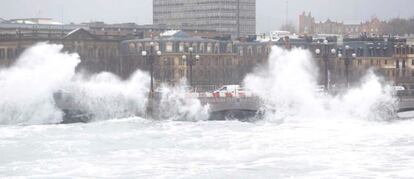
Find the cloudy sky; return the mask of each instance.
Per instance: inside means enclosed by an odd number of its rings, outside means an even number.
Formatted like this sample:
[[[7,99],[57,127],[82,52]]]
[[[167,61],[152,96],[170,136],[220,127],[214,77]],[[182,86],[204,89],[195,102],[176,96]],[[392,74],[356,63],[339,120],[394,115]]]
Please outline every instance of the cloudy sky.
[[[298,15],[303,11],[311,11],[318,22],[329,18],[333,20],[342,21],[351,23],[370,19],[375,16],[384,19],[389,19],[395,17],[409,17],[414,16],[414,11],[411,10],[414,5],[414,0],[257,0],[257,28],[258,32],[264,32],[277,29],[284,23],[286,18],[286,9],[288,9],[288,20],[296,25],[298,24]],[[152,0],[0,0],[2,2],[0,8],[0,18],[8,19],[13,18],[38,17],[50,17],[66,23],[73,22],[77,23],[81,22],[98,21],[104,21],[108,23],[133,22],[140,24],[152,24]]]

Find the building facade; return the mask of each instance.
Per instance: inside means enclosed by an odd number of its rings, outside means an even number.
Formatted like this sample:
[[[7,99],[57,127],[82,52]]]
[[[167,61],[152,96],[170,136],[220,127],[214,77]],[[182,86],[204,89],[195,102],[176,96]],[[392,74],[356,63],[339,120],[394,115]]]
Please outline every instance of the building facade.
[[[193,60],[197,54],[201,58],[193,65],[193,85],[200,90],[211,90],[219,86],[227,84],[240,84],[246,75],[251,72],[258,64],[266,62],[271,46],[269,43],[252,42],[239,42],[228,40],[221,40],[207,39],[191,36],[182,31],[178,31],[169,35],[151,38],[128,40],[122,42],[121,47],[122,61],[127,64],[125,70],[132,74],[137,68],[148,72],[150,68],[149,58],[142,56],[142,51],[149,51],[151,42],[155,51],[161,50],[162,55],[155,57],[154,68],[154,73],[156,84],[166,83],[172,85],[180,83],[181,79],[185,78],[189,79],[188,75],[189,71],[188,61],[182,58],[185,54],[188,60],[191,56]],[[189,47],[193,47],[193,51],[190,56]]]
[[[167,25],[181,29],[184,27],[196,27],[200,29],[213,29],[223,34],[238,38],[256,34],[256,0],[222,0],[220,1],[214,0],[153,0],[153,23],[156,25]]]
[[[236,41],[229,39],[204,38],[191,35],[183,31],[171,31],[145,38],[117,39],[96,35],[85,29],[76,29],[62,36],[54,33],[39,35],[35,32],[27,34],[18,33],[13,35],[12,34],[0,35],[0,66],[4,67],[11,66],[24,50],[37,43],[46,41],[64,45],[64,50],[69,52],[78,53],[81,58],[81,63],[78,67],[79,70],[93,74],[105,71],[111,72],[122,77],[127,78],[138,69],[149,72],[150,64],[147,58],[142,56],[142,52],[148,50],[152,41],[154,50],[163,52],[161,56],[156,56],[154,63],[154,73],[156,85],[167,83],[172,85],[179,84],[183,78],[188,78],[189,72],[188,62],[182,56],[194,59],[197,54],[201,58],[193,65],[193,85],[200,90],[211,90],[219,86],[229,84],[240,84],[246,75],[252,72],[255,67],[267,63],[269,54],[272,46],[279,46],[287,49],[298,48],[306,49],[313,53],[318,48],[322,48],[323,44],[320,39],[306,38],[281,38],[275,41],[259,41],[255,40],[241,41]],[[388,37],[384,38],[374,37],[358,37],[360,38],[329,39],[329,49],[336,49],[337,54],[329,56],[329,71],[330,83],[339,86],[344,84],[346,72],[344,55],[339,59],[338,53],[345,54],[345,50],[348,45],[351,53],[355,53],[356,57],[351,59],[349,74],[352,83],[356,83],[371,69],[387,81],[407,86],[407,88],[414,89],[414,45],[408,43],[406,39]],[[314,54],[314,59],[320,71],[320,84],[323,84],[325,65],[322,56]],[[189,50],[190,46],[194,49],[191,56]]]
[[[332,42],[329,43],[329,51],[334,48],[337,53],[328,57],[328,65],[330,84],[338,86],[344,85],[346,82],[346,66],[345,62],[348,57],[350,61],[348,73],[351,85],[354,84],[358,84],[363,76],[370,70],[371,70],[385,81],[389,82],[396,85],[402,85],[409,89],[414,89],[414,46],[407,44],[406,39],[392,38],[346,38],[342,43]],[[321,76],[320,80],[320,84],[323,84],[325,67],[325,62],[321,55],[313,53],[319,68]],[[313,52],[317,49],[322,49],[324,44],[313,42],[310,50]],[[345,49],[348,45],[349,50],[347,53]],[[355,59],[350,55],[355,53]],[[338,54],[342,54],[342,57],[338,57]]]
[[[304,11],[299,17],[299,34],[303,35],[326,34],[348,35],[349,36],[360,36],[361,34],[372,35],[381,35],[385,33],[383,29],[386,22],[381,21],[377,18],[373,18],[369,21],[364,22],[357,24],[347,24],[340,22],[333,21],[329,19],[323,22],[316,22],[314,17],[312,17],[311,13],[306,14]]]
[[[299,17],[299,29],[298,29],[300,34],[306,35],[310,34],[314,34],[315,28],[315,20],[312,16],[310,12],[307,15],[304,11]]]
[[[84,29],[76,29],[62,36],[56,36],[51,34],[47,36],[43,36],[32,34],[30,37],[29,34],[4,35],[0,35],[0,66],[5,67],[13,65],[21,53],[26,49],[40,42],[46,42],[58,44],[62,44],[65,48],[62,50],[72,53],[78,53],[81,59],[81,63],[78,67],[78,70],[84,71],[90,73],[97,73],[103,71],[112,72],[121,76],[123,76],[120,65],[120,60],[119,48],[120,40],[112,39],[104,39],[92,34],[88,31]]]

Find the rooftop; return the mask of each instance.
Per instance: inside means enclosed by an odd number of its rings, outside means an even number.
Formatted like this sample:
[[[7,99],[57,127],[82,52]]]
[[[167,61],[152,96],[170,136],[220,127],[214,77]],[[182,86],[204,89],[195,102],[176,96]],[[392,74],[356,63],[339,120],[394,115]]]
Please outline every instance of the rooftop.
[[[10,23],[25,24],[34,24],[51,25],[63,25],[63,23],[55,21],[51,18],[24,18],[22,19],[10,19],[9,21]]]

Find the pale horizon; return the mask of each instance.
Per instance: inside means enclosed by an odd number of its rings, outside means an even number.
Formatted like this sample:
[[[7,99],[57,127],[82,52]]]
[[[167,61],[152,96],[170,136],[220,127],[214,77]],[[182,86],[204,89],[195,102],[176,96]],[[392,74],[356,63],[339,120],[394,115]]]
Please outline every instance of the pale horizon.
[[[405,18],[414,16],[409,7],[414,6],[414,1],[408,0],[398,0],[394,1],[384,0],[351,0],[347,1],[339,0],[316,0],[312,1],[294,0],[289,0],[288,8],[285,0],[257,0],[257,33],[262,33],[277,29],[286,22],[286,9],[288,9],[288,22],[298,26],[298,16],[303,12],[311,12],[317,22],[329,19],[340,22],[349,23],[358,23],[370,20],[371,18],[376,17],[382,20],[387,20],[398,17]],[[52,18],[57,21],[61,21],[64,23],[79,23],[95,21],[102,21],[106,23],[125,23],[132,22],[141,25],[152,24],[152,0],[140,0],[139,3],[133,0],[74,0],[70,1],[60,0],[37,0],[38,4],[30,0],[4,0],[3,4],[0,8],[0,18],[8,19],[25,18],[34,18],[39,17]],[[116,3],[116,8],[113,7]]]

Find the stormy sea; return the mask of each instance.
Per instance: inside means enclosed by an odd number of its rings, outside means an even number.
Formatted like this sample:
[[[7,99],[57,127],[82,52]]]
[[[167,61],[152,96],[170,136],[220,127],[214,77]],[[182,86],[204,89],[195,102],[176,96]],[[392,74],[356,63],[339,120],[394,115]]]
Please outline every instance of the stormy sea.
[[[153,119],[145,114],[150,79],[147,72],[137,71],[128,79],[124,80],[111,73],[105,72],[91,76],[75,71],[81,60],[79,55],[63,52],[61,45],[41,43],[26,50],[12,67],[0,69],[0,178],[88,178],[92,177],[103,178],[410,178],[414,176],[414,120],[396,120],[394,112],[396,101],[390,86],[372,72],[368,72],[358,85],[338,95],[321,94],[317,92],[318,70],[310,53],[302,49],[284,50],[274,46],[267,65],[259,67],[245,78],[243,85],[263,100],[264,115],[257,120],[252,119],[247,122],[235,119],[220,121],[208,121],[208,107],[193,99],[186,99],[180,86],[171,87],[164,85],[170,95],[163,100],[163,119]],[[53,95],[58,91],[68,91],[83,109],[92,114],[93,119],[86,123],[62,124],[64,112],[56,106]]]

